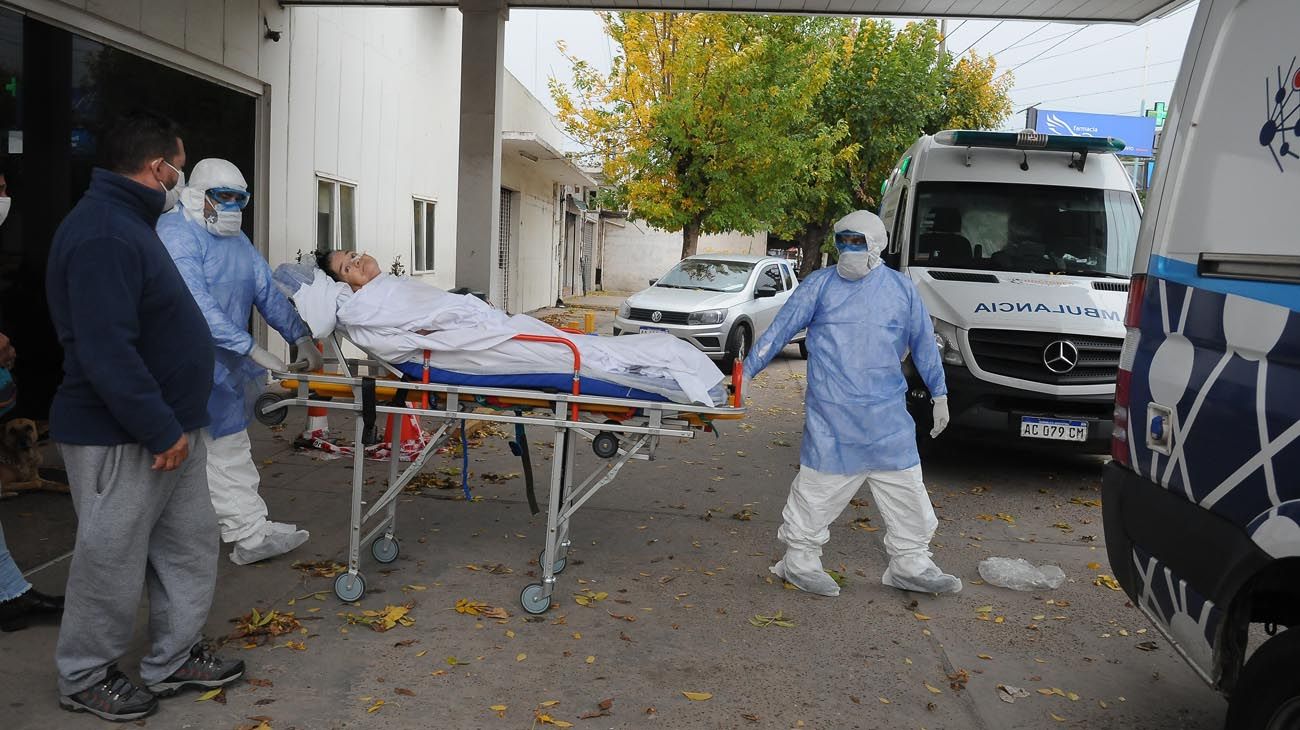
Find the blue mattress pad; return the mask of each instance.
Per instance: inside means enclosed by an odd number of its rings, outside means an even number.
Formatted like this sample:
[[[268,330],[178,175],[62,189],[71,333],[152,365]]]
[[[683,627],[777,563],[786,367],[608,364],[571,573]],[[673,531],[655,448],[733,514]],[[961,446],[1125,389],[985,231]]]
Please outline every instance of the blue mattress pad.
[[[504,388],[567,393],[572,391],[573,373],[470,374],[431,367],[428,367],[429,382],[434,383],[475,387]],[[580,376],[579,383],[581,395],[632,399],[667,403],[670,399],[662,395],[586,376]],[[421,363],[408,362],[395,365],[403,374],[415,382],[423,381],[424,367]]]

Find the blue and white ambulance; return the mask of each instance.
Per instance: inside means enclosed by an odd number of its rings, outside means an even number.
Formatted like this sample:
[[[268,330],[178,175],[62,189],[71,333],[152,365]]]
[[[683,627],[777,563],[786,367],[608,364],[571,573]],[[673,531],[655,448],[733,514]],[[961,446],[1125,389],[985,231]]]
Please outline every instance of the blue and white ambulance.
[[[1228,729],[1300,728],[1300,606],[1300,2],[1293,0],[1201,0],[1173,95],[1154,182],[1142,226],[1130,289],[1114,414],[1113,460],[1105,469],[1103,498],[1107,546],[1112,570],[1129,596],[1206,681],[1229,696]]]
[[[1130,178],[1115,154],[1125,143],[1113,139],[1021,133],[946,131],[918,139],[899,161],[884,187],[880,215],[891,235],[885,262],[911,277],[933,319],[947,379],[952,426],[945,439],[971,434],[1103,453],[1108,451],[1116,376],[1124,337],[1123,314],[1142,210]],[[929,443],[929,396],[919,378],[912,377],[908,398],[922,446]]]

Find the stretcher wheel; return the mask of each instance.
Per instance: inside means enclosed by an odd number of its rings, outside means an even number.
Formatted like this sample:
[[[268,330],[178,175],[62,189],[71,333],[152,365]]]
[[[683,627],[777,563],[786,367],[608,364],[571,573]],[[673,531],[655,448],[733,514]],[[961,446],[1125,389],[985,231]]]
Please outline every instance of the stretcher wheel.
[[[342,602],[354,602],[360,600],[365,593],[366,587],[363,577],[359,574],[353,574],[344,572],[336,578],[334,589],[336,595]]]
[[[380,536],[371,543],[371,551],[372,555],[377,562],[384,564],[391,563],[395,561],[400,553],[400,547],[398,542],[395,538],[384,536]]]
[[[593,452],[600,458],[606,459],[611,458],[618,453],[619,443],[617,436],[609,432],[603,432],[594,437],[592,444]]]
[[[520,600],[523,610],[527,613],[534,615],[540,615],[549,610],[552,601],[551,596],[545,594],[544,586],[539,583],[533,583],[528,585],[521,591]]]
[[[553,564],[553,573],[557,575],[563,572],[567,564],[567,555],[558,555]],[[539,552],[538,561],[539,566],[542,565],[544,557],[544,551]]]
[[[275,426],[284,422],[288,414],[288,410],[284,408],[264,413],[263,408],[279,402],[282,398],[279,394],[267,392],[262,394],[255,399],[253,409],[255,418],[265,426]]]

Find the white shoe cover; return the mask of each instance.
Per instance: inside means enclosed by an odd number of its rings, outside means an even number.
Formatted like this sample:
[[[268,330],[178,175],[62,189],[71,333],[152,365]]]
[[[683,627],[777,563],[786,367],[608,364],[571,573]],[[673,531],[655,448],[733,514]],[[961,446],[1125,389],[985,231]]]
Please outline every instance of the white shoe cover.
[[[959,593],[964,585],[959,578],[942,572],[928,557],[927,556],[893,558],[882,576],[882,584],[908,591],[927,593]]]
[[[288,533],[268,528],[261,532],[237,542],[230,555],[231,561],[238,565],[246,565],[284,554],[304,544],[309,538],[309,531],[303,530]]]
[[[297,532],[298,530],[297,526],[293,524],[274,522],[269,520],[265,522],[265,528],[271,532],[283,534],[289,534]]]
[[[811,555],[815,565],[801,565],[796,567],[798,560],[792,558],[793,551],[788,551],[785,557],[769,568],[770,572],[794,585],[797,589],[810,593],[834,598],[840,594],[840,588],[833,578],[820,567],[820,560]]]

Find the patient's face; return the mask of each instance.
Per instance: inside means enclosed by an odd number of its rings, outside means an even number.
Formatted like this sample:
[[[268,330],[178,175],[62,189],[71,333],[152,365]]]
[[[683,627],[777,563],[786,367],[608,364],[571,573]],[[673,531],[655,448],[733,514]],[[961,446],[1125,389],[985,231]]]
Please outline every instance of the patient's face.
[[[381,273],[377,261],[370,255],[353,252],[339,251],[330,255],[330,267],[338,277],[355,291],[371,281]]]

